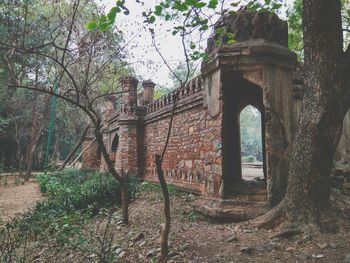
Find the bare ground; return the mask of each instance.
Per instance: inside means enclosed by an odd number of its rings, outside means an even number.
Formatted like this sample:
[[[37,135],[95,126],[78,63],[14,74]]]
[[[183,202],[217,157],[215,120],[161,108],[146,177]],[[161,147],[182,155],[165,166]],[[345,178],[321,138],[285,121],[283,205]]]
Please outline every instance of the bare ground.
[[[17,177],[11,177],[7,176],[6,183],[4,186],[4,176],[0,188],[0,219],[5,221],[16,215],[16,214],[25,212],[29,208],[33,206],[38,201],[42,200],[42,196],[40,192],[38,184],[34,181],[30,181],[22,185],[23,181],[18,181],[18,186],[15,183]]]
[[[169,240],[170,244],[170,258],[168,262],[191,262],[195,263],[234,262],[242,263],[255,262],[268,263],[272,262],[295,263],[309,262],[332,263],[350,262],[344,260],[350,253],[350,191],[335,189],[332,193],[332,201],[336,208],[335,212],[340,219],[341,224],[337,233],[313,236],[308,234],[300,234],[288,239],[273,238],[274,232],[254,228],[249,222],[239,223],[219,223],[193,212],[192,205],[197,197],[181,192],[171,194],[172,212],[172,226]],[[163,218],[162,212],[163,206],[160,191],[141,192],[136,200],[130,204],[130,222],[129,226],[113,225],[115,231],[113,245],[114,249],[120,256],[118,260],[112,262],[153,262],[159,250],[159,231]],[[38,190],[38,186],[33,182],[24,185],[1,188],[1,198],[0,205],[2,218],[8,218],[18,212],[23,211],[42,198]],[[94,252],[90,252],[88,258],[84,258],[74,251],[70,252],[67,248],[62,253],[44,257],[42,262],[99,262]],[[86,228],[96,228],[100,219],[96,218],[91,221]],[[121,214],[118,209],[115,214]]]
[[[348,204],[343,212],[339,211],[339,216],[343,217],[342,223],[337,234],[327,234],[315,236],[301,234],[288,239],[273,238],[274,232],[254,228],[249,222],[241,223],[218,223],[198,215],[191,211],[192,195],[183,194],[172,194],[172,227],[170,237],[170,252],[172,256],[169,262],[247,262],[261,262],[265,263],[272,262],[318,262],[331,263],[344,262],[345,257],[350,253],[350,246],[349,219],[343,218],[350,215],[349,210],[342,214],[350,205],[350,196],[337,194],[334,200],[341,210],[344,205]],[[119,242],[125,253],[123,262],[150,262],[150,252],[158,247],[159,225],[162,221],[162,207],[160,194],[146,193],[141,196],[130,206],[131,226],[122,228]],[[132,238],[141,233],[145,235],[144,239],[134,242]]]

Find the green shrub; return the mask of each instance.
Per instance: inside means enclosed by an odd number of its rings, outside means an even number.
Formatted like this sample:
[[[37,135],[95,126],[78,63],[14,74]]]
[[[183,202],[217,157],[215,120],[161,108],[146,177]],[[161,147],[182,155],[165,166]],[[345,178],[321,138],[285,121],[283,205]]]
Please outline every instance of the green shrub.
[[[255,161],[255,157],[250,155],[251,156],[246,156],[242,157],[242,162],[247,163],[254,163]]]
[[[73,255],[78,251],[86,256],[90,255],[92,251],[102,259],[108,259],[100,262],[115,262],[114,250],[115,224],[121,218],[108,208],[120,204],[120,187],[117,181],[108,173],[69,169],[50,174],[40,174],[36,178],[40,185],[40,189],[47,197],[44,201],[37,203],[35,207],[7,222],[0,222],[0,262],[32,262],[36,260],[39,252],[49,255],[65,252],[68,248]],[[92,217],[98,214],[108,215],[108,223],[97,227],[91,235],[87,236],[85,229]],[[130,175],[127,179],[130,200],[134,198],[138,189],[139,179]],[[106,217],[102,216],[101,222]]]
[[[86,209],[91,206],[96,207],[99,211],[99,208],[117,205],[121,203],[120,194],[120,185],[111,174],[93,171],[84,171],[73,169],[67,169],[62,171],[51,174],[41,174],[36,177],[36,179],[39,183],[41,191],[48,197],[48,202],[50,202],[52,206],[67,211]],[[128,177],[128,183],[129,199],[134,199],[136,194],[139,182],[138,178],[133,176]]]
[[[139,190],[142,192],[161,192],[161,187],[159,183],[157,182],[148,181],[144,181],[139,187]],[[178,187],[172,184],[167,183],[169,184],[167,184],[169,194],[171,194],[182,193],[183,191]]]
[[[58,163],[56,160],[49,159],[46,165],[46,168],[45,165],[46,164],[42,164],[44,167],[43,167],[46,171],[53,172],[57,171],[58,170],[60,165]]]

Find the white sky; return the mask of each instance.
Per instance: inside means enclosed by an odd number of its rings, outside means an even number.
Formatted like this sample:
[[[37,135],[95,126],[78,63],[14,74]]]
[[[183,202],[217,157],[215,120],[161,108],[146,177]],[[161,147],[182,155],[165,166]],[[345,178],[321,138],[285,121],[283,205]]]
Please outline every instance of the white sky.
[[[126,16],[122,15],[117,16],[116,23],[116,27],[123,32],[123,37],[128,45],[127,49],[129,56],[127,60],[135,70],[135,72],[140,81],[150,79],[157,84],[159,84],[167,87],[172,86],[172,82],[169,78],[169,71],[152,45],[151,35],[147,30],[143,28],[143,21],[142,12],[148,7],[154,7],[157,1],[153,0],[146,1],[145,7],[143,8],[133,0],[127,2],[127,6],[130,11],[130,15]],[[180,61],[184,61],[181,51],[181,45],[179,39],[174,37],[163,28],[159,27],[156,31],[157,41],[166,59],[172,66],[176,66]],[[115,0],[96,0],[94,1],[104,6],[107,13],[115,4]]]
[[[126,4],[130,11],[130,15],[126,16],[122,15],[117,16],[116,23],[116,27],[123,32],[123,37],[128,45],[127,49],[129,54],[127,61],[131,63],[140,81],[150,79],[158,85],[169,87],[174,85],[169,77],[169,71],[152,45],[151,37],[149,32],[143,28],[143,23],[142,11],[144,11],[148,8],[154,8],[158,0],[150,0],[144,1],[146,6],[142,7],[134,0],[127,0]],[[165,58],[173,68],[181,62],[185,61],[182,49],[180,38],[172,35],[164,25],[156,27],[156,31],[157,43]],[[107,13],[115,4],[115,0],[95,0],[97,4],[104,6]],[[293,0],[286,0],[286,4],[290,4]]]

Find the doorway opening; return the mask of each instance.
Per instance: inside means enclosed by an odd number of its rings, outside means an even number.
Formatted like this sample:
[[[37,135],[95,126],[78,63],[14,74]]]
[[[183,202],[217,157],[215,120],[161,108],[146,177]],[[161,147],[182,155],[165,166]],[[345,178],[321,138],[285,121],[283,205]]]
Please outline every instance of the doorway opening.
[[[223,158],[223,168],[224,194],[225,198],[236,199],[248,201],[266,201],[266,174],[265,125],[265,111],[263,101],[263,91],[261,87],[245,79],[240,74],[228,76],[223,78],[223,100],[224,104],[223,113],[223,146],[222,150]]]
[[[264,180],[263,159],[263,147],[262,143],[263,139],[262,128],[262,120],[260,111],[252,105],[248,105],[241,110],[239,118],[240,122],[240,140],[241,158],[241,162],[242,180],[256,180],[260,181]]]
[[[109,153],[110,159],[113,163],[114,164],[115,162],[117,149],[119,144],[119,138],[118,134],[115,134],[115,135],[112,141],[110,151],[110,155]]]

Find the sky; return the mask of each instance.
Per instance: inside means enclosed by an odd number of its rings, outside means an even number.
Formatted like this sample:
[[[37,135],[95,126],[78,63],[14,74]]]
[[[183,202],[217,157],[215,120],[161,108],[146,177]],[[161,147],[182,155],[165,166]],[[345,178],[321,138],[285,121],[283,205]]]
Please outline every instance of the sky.
[[[163,62],[159,54],[157,53],[152,45],[152,39],[150,33],[143,26],[142,11],[148,8],[153,8],[160,1],[150,0],[144,1],[146,5],[142,7],[133,0],[129,0],[125,2],[130,11],[130,15],[126,16],[117,16],[115,26],[123,32],[123,36],[127,44],[128,56],[127,60],[135,70],[135,73],[140,81],[150,79],[158,85],[168,87],[172,87],[173,83],[169,76],[170,72]],[[168,64],[173,68],[181,62],[185,61],[182,49],[180,38],[177,36],[173,37],[168,28],[163,25],[156,27],[157,44]],[[115,0],[95,0],[96,3],[104,7],[104,8],[107,13],[115,4]],[[293,0],[287,0],[286,2],[289,6]],[[282,17],[285,16],[285,7],[282,12]],[[226,1],[229,3],[233,1]]]
[[[167,87],[171,87],[173,83],[169,76],[169,71],[152,45],[152,39],[150,34],[143,26],[142,11],[148,7],[155,7],[156,1],[152,0],[146,1],[145,7],[141,9],[139,5],[134,1],[127,1],[127,6],[130,11],[130,15],[126,16],[117,16],[116,23],[116,27],[123,32],[123,36],[128,46],[127,50],[129,55],[127,59],[134,69],[136,74],[140,81],[150,79],[157,84]],[[184,59],[181,49],[179,38],[174,38],[170,33],[166,31],[164,27],[160,27],[156,29],[157,43],[170,66],[174,67]],[[116,2],[112,0],[95,0],[95,2],[104,6],[107,13]]]

